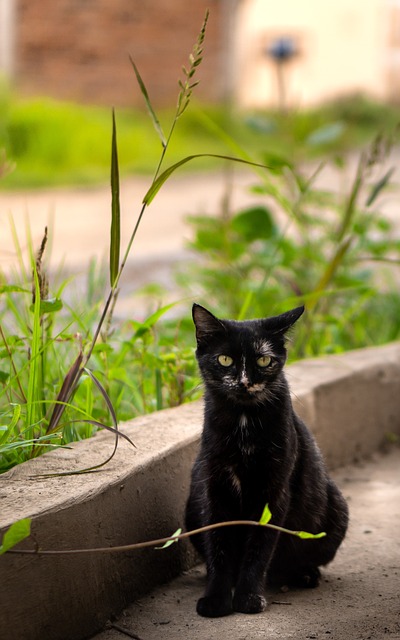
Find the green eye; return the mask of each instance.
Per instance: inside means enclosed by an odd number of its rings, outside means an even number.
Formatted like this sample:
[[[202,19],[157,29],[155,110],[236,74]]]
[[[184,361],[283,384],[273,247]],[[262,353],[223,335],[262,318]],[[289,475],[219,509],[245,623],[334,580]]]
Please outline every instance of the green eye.
[[[271,364],[272,360],[270,356],[263,356],[257,359],[257,365],[262,368],[268,367]]]
[[[223,355],[219,355],[218,357],[218,361],[222,366],[227,367],[231,366],[233,362],[233,359],[229,356]]]

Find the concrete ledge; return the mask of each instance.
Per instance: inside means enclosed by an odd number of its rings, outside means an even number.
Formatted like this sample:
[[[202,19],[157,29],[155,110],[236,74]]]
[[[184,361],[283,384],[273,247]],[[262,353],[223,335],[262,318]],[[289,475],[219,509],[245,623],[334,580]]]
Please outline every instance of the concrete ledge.
[[[32,534],[42,549],[70,549],[120,545],[169,535],[182,524],[191,466],[196,452],[202,424],[202,403],[198,402],[143,417],[124,425],[124,429],[137,445],[136,451],[123,441],[115,457],[106,468],[95,474],[52,478],[37,478],[37,474],[84,468],[104,459],[112,448],[112,437],[104,432],[67,450],[58,450],[16,468],[0,477],[0,534],[13,522],[24,517],[32,517]],[[168,580],[193,563],[193,553],[188,545],[178,544],[166,551],[148,550],[126,553],[50,557],[7,555],[0,558],[0,626],[8,640],[68,640],[85,638],[102,628],[106,620],[156,585]],[[342,355],[300,362],[287,368],[296,409],[314,432],[330,467],[336,467],[372,453],[392,434],[400,435],[400,343],[356,351]]]

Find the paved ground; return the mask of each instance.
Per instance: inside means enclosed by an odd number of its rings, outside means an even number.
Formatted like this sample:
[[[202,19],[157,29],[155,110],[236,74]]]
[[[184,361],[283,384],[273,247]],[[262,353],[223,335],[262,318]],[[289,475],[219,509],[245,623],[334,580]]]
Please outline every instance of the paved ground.
[[[195,612],[195,601],[201,596],[204,585],[204,567],[196,568],[130,606],[110,628],[95,636],[94,640],[123,640],[128,637],[138,640],[260,640],[268,639],[291,640],[321,639],[338,640],[400,640],[400,449],[396,448],[384,456],[376,455],[373,460],[337,471],[335,477],[349,502],[351,523],[348,535],[334,562],[325,569],[323,582],[318,589],[269,593],[269,606],[264,613],[252,616],[240,614],[213,620],[201,618]]]

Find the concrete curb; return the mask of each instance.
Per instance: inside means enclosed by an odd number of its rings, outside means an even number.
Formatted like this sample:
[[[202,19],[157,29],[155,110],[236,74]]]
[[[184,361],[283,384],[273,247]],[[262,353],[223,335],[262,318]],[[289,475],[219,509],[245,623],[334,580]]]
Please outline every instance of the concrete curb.
[[[112,447],[112,436],[103,433],[68,450],[56,450],[0,476],[0,534],[13,522],[24,517],[32,517],[32,534],[42,549],[72,549],[121,545],[171,535],[182,523],[191,467],[200,437],[202,418],[202,403],[198,402],[143,417],[124,425],[124,429],[138,447],[134,450],[123,441],[113,461],[100,473],[51,478],[36,477],[40,474],[83,468],[107,457]],[[170,579],[192,564],[194,557],[189,545],[180,543],[165,551],[149,549],[135,552],[60,556],[30,556],[8,555],[0,558],[0,629],[5,629],[7,640],[68,640],[85,638],[102,628],[106,620],[155,586]],[[287,372],[297,410],[314,432],[330,467],[337,467],[372,453],[392,434],[400,435],[400,343],[350,352],[342,355],[300,362],[288,367]]]

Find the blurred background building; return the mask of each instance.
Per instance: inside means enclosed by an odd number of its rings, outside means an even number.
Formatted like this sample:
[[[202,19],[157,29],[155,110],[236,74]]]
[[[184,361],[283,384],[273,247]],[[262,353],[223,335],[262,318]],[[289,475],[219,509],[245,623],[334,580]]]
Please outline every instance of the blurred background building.
[[[272,104],[278,97],[278,81],[268,52],[282,37],[292,46],[294,55],[284,63],[287,100],[298,106],[313,104],[342,95],[358,92],[363,92],[380,99],[397,101],[400,97],[400,0],[336,0],[332,2],[320,2],[316,0],[283,0],[276,2],[261,0],[243,0],[238,8],[235,48],[238,68],[237,72],[236,99],[243,106]]]
[[[272,106],[283,100],[297,106],[305,106],[350,93],[363,92],[383,100],[400,101],[400,0],[337,0],[330,2],[315,0],[201,0],[188,4],[187,0],[46,0],[0,0],[0,66],[21,93],[50,95],[58,98],[104,104],[126,105],[143,104],[133,80],[128,55],[132,55],[139,68],[154,103],[160,105],[170,104],[176,95],[176,79],[199,30],[207,7],[210,12],[198,97],[206,101],[233,100],[239,107]]]
[[[42,94],[62,99],[109,105],[126,105],[143,104],[129,60],[129,54],[134,58],[154,103],[169,106],[176,101],[176,81],[199,32],[208,6],[212,14],[207,31],[207,51],[202,68],[202,82],[197,95],[206,100],[217,101],[221,99],[223,63],[221,35],[224,31],[221,12],[221,2],[217,0],[197,0],[189,5],[186,0],[0,0],[0,65],[20,92],[26,94]]]

